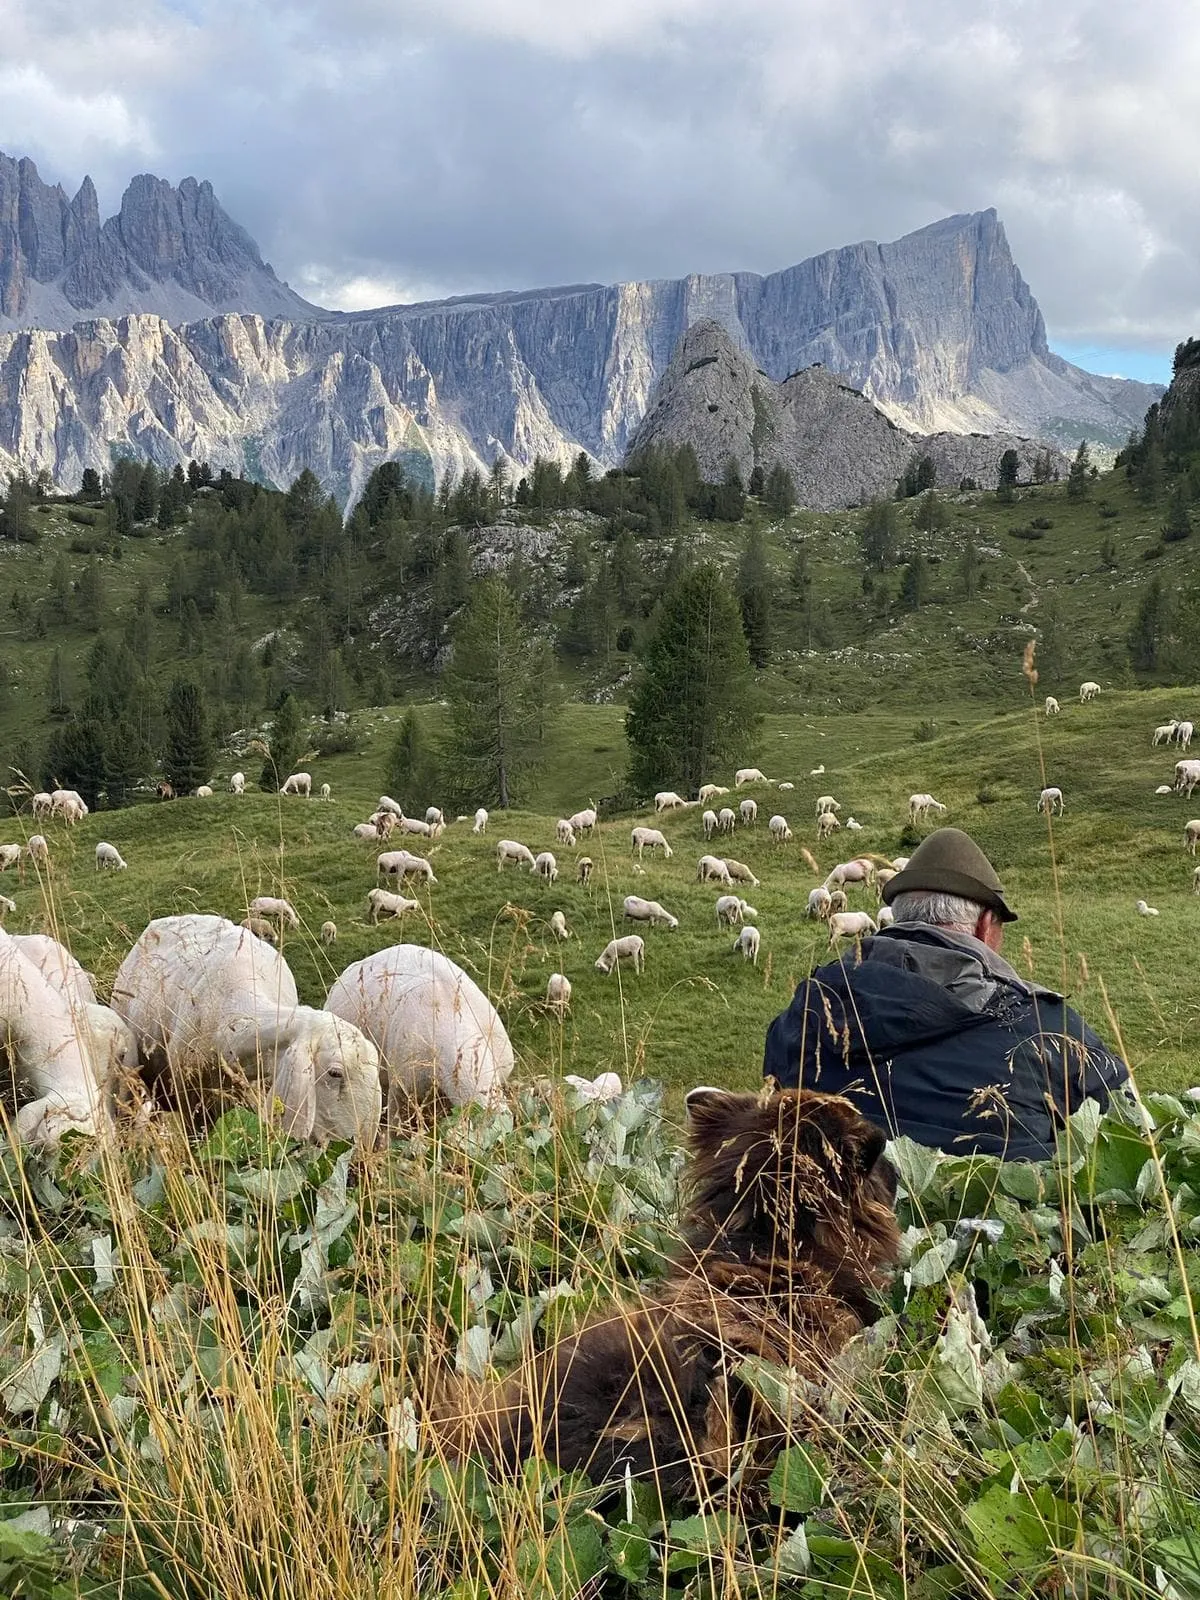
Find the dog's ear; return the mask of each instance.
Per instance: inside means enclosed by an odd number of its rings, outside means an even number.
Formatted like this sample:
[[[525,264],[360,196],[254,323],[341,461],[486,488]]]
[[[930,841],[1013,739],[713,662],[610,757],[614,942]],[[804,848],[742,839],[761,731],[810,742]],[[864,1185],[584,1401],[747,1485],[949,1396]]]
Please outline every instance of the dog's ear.
[[[757,1104],[757,1097],[751,1094],[727,1091],[711,1086],[697,1086],[688,1092],[685,1099],[689,1135],[694,1147],[705,1147],[723,1142],[735,1132],[739,1124],[739,1114]]]

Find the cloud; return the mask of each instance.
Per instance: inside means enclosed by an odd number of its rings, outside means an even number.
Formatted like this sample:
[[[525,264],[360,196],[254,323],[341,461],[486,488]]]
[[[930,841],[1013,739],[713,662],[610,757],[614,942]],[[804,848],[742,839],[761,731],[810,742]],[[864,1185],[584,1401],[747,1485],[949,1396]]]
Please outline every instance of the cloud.
[[[1164,349],[1200,325],[1200,129],[1192,87],[1200,78],[1200,16],[1186,0],[1152,0],[1119,9],[1102,0],[993,0],[986,8],[941,0],[751,0],[734,9],[721,0],[112,0],[101,19],[88,0],[8,0],[0,84],[0,146],[46,160],[70,188],[90,165],[108,204],[123,164],[154,162],[165,177],[206,176],[284,277],[343,306],[404,296],[741,268],[768,270],[861,238],[890,238],[949,213],[996,204],[1053,335],[1081,346]]]

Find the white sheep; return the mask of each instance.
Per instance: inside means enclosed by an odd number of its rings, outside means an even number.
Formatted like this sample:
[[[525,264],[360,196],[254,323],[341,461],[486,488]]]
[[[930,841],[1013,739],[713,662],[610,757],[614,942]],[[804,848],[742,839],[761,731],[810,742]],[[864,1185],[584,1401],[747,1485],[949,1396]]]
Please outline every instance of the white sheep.
[[[795,784],[789,780],[784,782],[780,782],[777,786],[780,791],[793,791],[795,788]]]
[[[771,816],[768,825],[768,829],[774,842],[778,844],[784,844],[793,840],[793,835],[785,817],[779,814]]]
[[[893,926],[895,922],[895,916],[893,908],[889,905],[881,906],[877,914],[877,928],[881,930],[886,927]]]
[[[486,808],[481,807],[476,810],[474,817],[474,822],[472,830],[473,834],[481,835],[486,833],[489,818],[489,814]]]
[[[307,772],[295,772],[287,777],[278,792],[282,795],[296,795],[304,797],[310,797],[312,784],[311,774]]]
[[[229,793],[236,795],[244,795],[245,791],[246,781],[245,773],[241,771],[237,771],[231,775],[229,782]]]
[[[577,836],[590,835],[597,823],[597,812],[595,807],[588,807],[577,812],[568,819]]]
[[[848,831],[863,831],[863,825],[856,820],[853,816],[848,816],[847,820],[845,825]]]
[[[206,784],[202,784],[193,791],[193,797],[202,798],[209,798],[213,796],[214,791],[211,785]]]
[[[836,888],[830,891],[829,910],[830,914],[844,911],[848,909],[848,898],[844,890],[840,888]]]
[[[107,1086],[104,1080],[109,1060],[97,1051],[91,1016],[107,1010],[80,1002],[58,985],[21,951],[16,940],[0,931],[0,1057],[5,1083],[16,1091],[15,1127],[18,1138],[26,1144],[55,1144],[68,1130],[97,1135],[108,1126]]]
[[[544,851],[539,853],[535,859],[533,870],[536,875],[542,878],[548,883],[552,884],[556,881],[558,874],[558,867],[556,859],[553,853],[549,851]]]
[[[361,841],[379,842],[380,836],[376,826],[369,822],[356,824],[353,828],[352,833],[353,837]]]
[[[810,770],[809,777],[815,777],[824,775],[826,770],[824,763],[822,763],[815,768]]]
[[[300,919],[292,904],[285,898],[270,896],[259,896],[251,901],[247,909],[249,915],[277,921],[293,928],[299,927]]]
[[[1101,687],[1099,683],[1089,680],[1081,683],[1079,699],[1081,703],[1086,703],[1095,699],[1101,693]]]
[[[594,868],[594,864],[591,857],[583,856],[577,861],[577,878],[580,883],[585,885],[589,882]]]
[[[1174,720],[1168,723],[1157,726],[1154,730],[1152,738],[1152,746],[1172,743],[1179,723]]]
[[[759,930],[753,926],[744,926],[736,938],[733,949],[735,953],[740,952],[744,960],[757,964],[760,947],[761,937]]]
[[[568,847],[574,847],[576,843],[576,837],[569,819],[561,818],[556,822],[556,843]]]
[[[899,872],[905,869],[908,865],[910,857],[905,856],[899,856],[892,859],[891,865],[894,872]]]
[[[631,845],[640,861],[646,848],[662,850],[664,859],[670,859],[673,853],[669,844],[664,835],[659,830],[636,825],[631,832]]]
[[[660,791],[654,795],[654,806],[656,814],[668,810],[686,807],[687,801],[674,791]]]
[[[328,946],[336,942],[338,935],[337,924],[331,920],[326,920],[321,924],[320,935],[321,943]]]
[[[16,905],[15,901],[5,895],[0,895],[0,921],[5,915],[16,912]]]
[[[38,818],[51,816],[53,806],[52,795],[48,792],[38,792],[33,795],[31,803],[33,817]]]
[[[1037,810],[1047,815],[1063,814],[1064,808],[1064,798],[1061,788],[1053,785],[1042,789],[1037,805]]]
[[[855,883],[867,885],[872,882],[874,874],[873,864],[863,858],[857,858],[853,860],[835,865],[827,876],[824,885],[827,889],[842,888],[848,883]]]
[[[756,826],[758,809],[757,803],[753,798],[747,797],[740,802],[738,810],[742,827]]]
[[[432,865],[427,859],[404,850],[382,852],[377,857],[377,873],[381,876],[394,878],[398,882],[410,877],[419,877],[429,884],[436,884],[438,881],[434,875]]]
[[[1059,714],[1061,709],[1058,699],[1051,695],[1048,695],[1045,700],[1044,713],[1046,717]]]
[[[930,793],[915,793],[909,796],[909,819],[911,823],[927,818],[932,811],[942,815],[946,812],[947,808],[944,804],[938,801]]]
[[[409,1098],[423,1098],[435,1090],[455,1104],[498,1104],[514,1065],[513,1048],[499,1016],[484,992],[460,967],[436,950],[404,944],[389,947],[349,967],[334,984],[325,1002],[328,1010],[354,1024],[378,1047],[384,1068],[390,1109],[394,1116]]]
[[[1192,819],[1185,824],[1184,835],[1184,845],[1189,854],[1196,855],[1198,841],[1200,843],[1200,819]]]
[[[807,898],[806,915],[812,920],[824,920],[830,915],[831,907],[831,892],[822,885],[811,890]]]
[[[728,794],[728,787],[710,783],[706,783],[700,787],[697,797],[698,803],[702,804],[715,798]]]
[[[78,1008],[97,1004],[97,997],[92,979],[79,962],[62,943],[50,936],[39,934],[11,935],[12,941],[23,957],[36,966],[46,980]]]
[[[399,820],[403,818],[404,814],[403,810],[399,803],[389,796],[385,794],[380,796],[377,805],[377,810],[389,812]]]
[[[376,888],[369,891],[367,897],[367,920],[372,923],[377,923],[383,918],[400,918],[409,911],[421,911],[421,903],[417,900],[408,898],[396,892]]]
[[[737,820],[735,812],[730,807],[725,807],[718,813],[718,831],[725,833],[731,833],[735,830]]]
[[[261,917],[247,915],[239,924],[243,928],[254,934],[258,938],[272,945],[278,945],[280,933],[279,926]]]
[[[535,858],[533,852],[526,846],[518,841],[502,839],[497,842],[496,853],[497,871],[501,872],[507,864],[512,863],[525,868],[532,872],[535,867]]]
[[[732,888],[733,880],[730,875],[729,868],[724,860],[710,855],[703,855],[698,862],[697,881],[702,882],[720,882]]]
[[[10,867],[19,865],[23,848],[20,843],[6,843],[0,845],[0,872],[7,871]]]
[[[725,858],[725,865],[731,881],[739,883],[747,883],[754,887],[760,887],[760,881],[754,874],[749,866],[731,858]]]
[[[1159,912],[1157,908],[1152,907],[1143,899],[1138,899],[1135,903],[1135,909],[1141,916],[1158,916]]]
[[[818,797],[815,804],[815,814],[818,818],[822,815],[828,813],[836,813],[842,809],[840,803],[831,795],[826,794]]]
[[[639,935],[628,935],[610,941],[594,964],[596,970],[607,975],[620,965],[631,964],[636,974],[644,971],[645,948],[644,941]]]
[[[332,792],[330,783],[324,782],[320,785],[319,794],[320,801],[328,801],[331,799]]]
[[[860,911],[842,911],[832,913],[829,919],[830,930],[829,947],[833,947],[840,939],[852,938],[857,941],[878,931],[877,924],[868,913]]]
[[[386,810],[378,810],[371,815],[368,821],[374,828],[377,841],[384,842],[388,841],[398,824],[399,820],[394,813]]]
[[[26,853],[29,859],[38,864],[48,865],[50,860],[48,842],[42,834],[32,834],[26,844]]]
[[[773,781],[769,779],[757,768],[742,768],[735,773],[735,788],[739,788],[750,783],[760,783],[769,784]]]
[[[625,920],[648,923],[652,926],[662,926],[672,931],[678,927],[678,918],[668,912],[659,902],[631,895],[624,898],[623,915]]]
[[[1171,785],[1163,784],[1156,787],[1154,791],[1156,795],[1168,795],[1174,792]]]
[[[705,840],[710,840],[718,829],[718,817],[716,812],[711,809],[706,809],[702,814],[702,825]]]
[[[1190,798],[1193,791],[1200,783],[1200,760],[1191,759],[1179,760],[1175,765],[1175,770],[1174,792],[1181,793]]]
[[[609,1071],[598,1074],[592,1081],[571,1073],[563,1076],[563,1084],[571,1090],[577,1102],[582,1104],[591,1103],[604,1103],[620,1098],[624,1091],[621,1078],[617,1073]]]
[[[122,870],[127,868],[127,863],[121,856],[117,848],[107,841],[99,841],[95,848],[95,870]]]
[[[715,910],[718,927],[723,926],[734,926],[740,924],[743,920],[743,903],[736,894],[721,895],[716,902]]]
[[[743,920],[751,920],[756,919],[759,914],[757,909],[743,899],[738,902],[739,904]]]
[[[431,824],[421,819],[406,816],[400,819],[397,824],[401,833],[412,836],[431,839],[436,839],[442,830],[438,824]]]
[[[52,792],[50,815],[63,817],[69,824],[74,824],[84,819],[89,813],[89,809],[78,792],[74,790],[59,789]]]
[[[1194,729],[1192,722],[1184,720],[1178,723],[1175,735],[1175,741],[1179,747],[1185,749],[1189,748],[1193,737]]]
[[[892,879],[898,875],[894,868],[876,866],[874,874],[874,880],[877,898],[881,899],[883,890]]]
[[[839,830],[841,825],[836,815],[831,810],[820,814],[817,818],[817,838],[819,842],[824,840],[831,836],[833,832]]]
[[[113,985],[113,1007],[134,1031],[143,1063],[165,1064],[171,1074],[237,1064],[251,1080],[269,1086],[271,1101],[281,1103],[284,1131],[302,1138],[346,1140],[372,1146],[378,1134],[382,1106],[379,1055],[372,1041],[342,1018],[299,1004],[294,977],[279,952],[250,932],[219,917],[189,914],[152,920],[120,967]]]
[[[548,976],[545,1000],[546,1007],[561,1014],[569,1008],[571,999],[572,987],[570,980],[563,974],[555,972]]]
[[[1200,896],[1200,866],[1197,866],[1193,871],[1192,879],[1193,883],[1193,893]]]
[[[565,915],[562,910],[556,910],[552,915],[550,921],[550,928],[555,938],[560,941],[566,941],[572,937],[566,922]]]
[[[431,826],[438,826],[444,829],[446,825],[445,817],[443,811],[438,807],[431,805],[426,810],[424,819],[427,824]]]

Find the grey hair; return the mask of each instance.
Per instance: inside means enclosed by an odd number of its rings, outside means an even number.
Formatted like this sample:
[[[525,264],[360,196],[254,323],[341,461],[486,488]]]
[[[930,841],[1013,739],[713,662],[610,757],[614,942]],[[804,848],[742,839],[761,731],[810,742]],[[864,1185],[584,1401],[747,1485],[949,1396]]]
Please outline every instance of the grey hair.
[[[988,908],[980,903],[966,897],[922,890],[908,890],[897,895],[891,903],[896,923],[915,923],[973,932],[981,916]]]

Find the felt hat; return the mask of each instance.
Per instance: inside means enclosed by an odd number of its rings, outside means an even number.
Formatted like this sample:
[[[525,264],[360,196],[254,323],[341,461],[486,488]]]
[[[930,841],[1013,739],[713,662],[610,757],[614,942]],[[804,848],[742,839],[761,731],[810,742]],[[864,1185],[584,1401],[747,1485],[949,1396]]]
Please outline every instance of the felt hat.
[[[898,895],[913,890],[948,894],[968,898],[992,910],[1005,923],[1018,918],[1005,902],[1003,888],[991,863],[977,844],[964,831],[946,826],[928,835],[916,849],[905,867],[886,884],[882,892],[883,901],[890,904]]]

